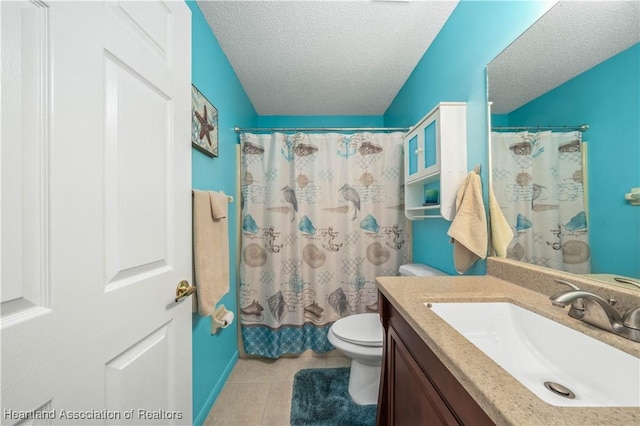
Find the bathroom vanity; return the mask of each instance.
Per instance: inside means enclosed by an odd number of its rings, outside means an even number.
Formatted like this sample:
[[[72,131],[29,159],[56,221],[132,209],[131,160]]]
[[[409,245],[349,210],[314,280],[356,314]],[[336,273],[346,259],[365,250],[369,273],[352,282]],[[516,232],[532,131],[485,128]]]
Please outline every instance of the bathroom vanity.
[[[552,280],[558,278],[572,280],[581,287],[607,298],[615,298],[622,310],[640,301],[639,293],[628,289],[608,287],[586,279],[582,280],[568,274],[550,272],[534,266],[525,266],[508,260],[491,258],[488,262],[488,276],[434,277],[378,277],[377,282],[380,293],[380,311],[385,331],[384,351],[377,418],[378,425],[407,424],[501,424],[524,425],[559,424],[568,425],[617,425],[640,424],[640,407],[595,407],[552,405],[542,400],[432,311],[424,303],[453,302],[510,302],[607,344],[636,358],[640,358],[640,344],[592,327],[568,316],[567,310],[552,306],[548,296],[564,289]],[[581,360],[581,353],[571,354]],[[589,368],[598,369],[597,363]]]
[[[377,423],[381,425],[402,425],[417,424],[442,425],[455,424],[494,425],[492,421],[471,396],[450,372],[386,297],[380,295],[379,301],[380,313],[386,338],[382,367],[382,388],[379,395]]]

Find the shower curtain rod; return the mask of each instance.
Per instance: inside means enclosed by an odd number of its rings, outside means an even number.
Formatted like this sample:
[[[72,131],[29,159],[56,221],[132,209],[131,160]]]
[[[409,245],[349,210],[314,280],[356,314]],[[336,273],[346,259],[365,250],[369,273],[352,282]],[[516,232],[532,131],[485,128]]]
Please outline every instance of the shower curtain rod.
[[[498,126],[490,128],[492,131],[497,130],[568,130],[566,131],[574,130],[582,132],[586,132],[589,128],[589,124],[583,124],[578,126]]]
[[[262,132],[291,131],[309,132],[310,131],[319,131],[323,132],[330,131],[363,131],[374,132],[397,131],[406,132],[410,130],[410,128],[389,127],[357,127],[353,128],[343,127],[320,127],[300,128],[296,127],[288,128],[241,128],[236,126],[234,129],[236,133],[246,132],[247,131]]]

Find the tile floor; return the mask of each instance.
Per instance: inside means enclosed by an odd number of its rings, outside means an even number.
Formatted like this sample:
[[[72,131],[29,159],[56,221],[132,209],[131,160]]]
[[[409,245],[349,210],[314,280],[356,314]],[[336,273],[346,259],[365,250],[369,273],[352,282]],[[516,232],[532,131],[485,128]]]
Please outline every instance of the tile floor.
[[[316,354],[309,352],[295,358],[281,358],[276,360],[260,359],[239,359],[205,421],[204,426],[221,425],[240,425],[247,426],[270,425],[290,425],[290,414],[293,380],[295,373],[301,369],[316,368],[348,367],[351,361],[335,351],[327,354]]]

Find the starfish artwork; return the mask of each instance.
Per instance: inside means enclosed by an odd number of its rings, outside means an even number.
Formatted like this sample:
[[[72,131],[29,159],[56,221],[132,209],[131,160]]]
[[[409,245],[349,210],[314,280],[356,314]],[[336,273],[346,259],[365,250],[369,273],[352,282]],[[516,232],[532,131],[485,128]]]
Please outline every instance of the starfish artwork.
[[[207,155],[214,157],[218,157],[218,111],[200,91],[192,83],[191,98],[191,140],[194,147]]]
[[[208,114],[206,105],[204,105],[204,110],[202,115],[197,111],[195,111],[195,114],[200,123],[200,128],[199,137],[201,141],[206,135],[209,146],[212,146],[212,140],[211,142],[210,132],[214,130],[216,126],[214,126],[208,122],[207,117]]]

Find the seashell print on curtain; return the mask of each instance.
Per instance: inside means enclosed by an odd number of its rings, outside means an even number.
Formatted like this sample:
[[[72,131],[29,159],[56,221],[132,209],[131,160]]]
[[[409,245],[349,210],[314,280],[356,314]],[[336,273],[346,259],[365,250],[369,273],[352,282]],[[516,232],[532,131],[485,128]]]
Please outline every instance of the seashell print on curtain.
[[[402,133],[310,134],[246,134],[241,134],[242,154],[242,223],[239,306],[242,335],[246,353],[274,358],[284,354],[297,354],[309,349],[318,352],[334,350],[326,338],[329,327],[338,319],[352,314],[378,311],[375,277],[398,275],[399,265],[409,262],[410,250],[408,223],[404,215]]]
[[[542,131],[537,133],[525,132],[492,132],[491,156],[493,164],[492,171],[492,188],[506,219],[515,231],[515,236],[507,249],[507,258],[574,273],[591,273],[589,237],[583,182],[583,159],[581,147],[581,133],[577,131],[567,132]]]

